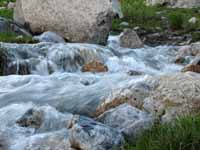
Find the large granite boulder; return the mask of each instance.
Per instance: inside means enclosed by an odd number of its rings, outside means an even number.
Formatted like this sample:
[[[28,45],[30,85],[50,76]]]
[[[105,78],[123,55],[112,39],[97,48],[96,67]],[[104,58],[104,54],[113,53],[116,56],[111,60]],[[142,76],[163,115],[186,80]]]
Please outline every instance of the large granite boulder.
[[[120,9],[119,1],[117,0],[56,0],[17,0],[16,7],[14,15],[14,20],[18,23],[25,26],[30,28],[32,32],[36,33],[40,33],[46,31],[52,31],[57,33],[63,37],[67,40],[73,42],[85,42],[103,44],[106,42],[113,18],[117,15],[122,16]]]
[[[200,75],[195,73],[189,72],[185,73],[181,73],[173,75],[169,75],[161,76],[159,82],[157,86],[152,92],[152,93],[149,98],[145,98],[143,107],[148,111],[154,114],[159,117],[162,121],[169,121],[177,117],[177,116],[184,115],[192,114],[198,112],[200,107]]]
[[[200,1],[198,0],[147,0],[147,4],[150,5],[159,5],[157,4],[162,5],[167,5],[175,7],[186,8],[199,7],[200,5]]]

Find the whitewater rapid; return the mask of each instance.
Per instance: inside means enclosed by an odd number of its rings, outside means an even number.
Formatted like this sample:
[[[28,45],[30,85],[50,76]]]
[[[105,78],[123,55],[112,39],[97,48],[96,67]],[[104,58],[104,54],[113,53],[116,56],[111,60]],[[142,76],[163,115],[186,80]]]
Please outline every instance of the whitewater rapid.
[[[43,110],[48,111],[50,120],[57,118],[61,118],[63,114],[69,113],[78,114],[91,117],[95,116],[95,112],[98,106],[115,90],[147,80],[152,77],[164,74],[173,74],[180,71],[183,67],[174,63],[177,50],[177,48],[172,46],[165,46],[151,47],[145,46],[144,48],[136,49],[120,48],[117,36],[110,36],[107,47],[89,44],[70,43],[62,44],[45,43],[33,44],[12,44],[0,43],[1,47],[7,51],[12,65],[17,65],[16,73],[12,75],[0,77],[0,131],[5,132],[13,139],[12,146],[12,150],[22,150],[29,136],[40,136],[40,133],[35,133],[33,129],[29,128],[27,129],[16,126],[16,121],[28,110],[33,107],[41,106]],[[104,63],[108,67],[109,71],[104,73],[81,73],[81,66],[94,60],[98,60]],[[26,64],[30,72],[30,75],[18,75],[19,71],[19,64]],[[51,133],[53,127],[53,131],[57,131],[57,128],[62,129],[50,121],[51,127],[46,126],[45,132]],[[142,73],[136,76],[128,74],[129,71],[134,71]],[[57,113],[57,117],[54,116]],[[56,113],[53,115],[52,112]]]

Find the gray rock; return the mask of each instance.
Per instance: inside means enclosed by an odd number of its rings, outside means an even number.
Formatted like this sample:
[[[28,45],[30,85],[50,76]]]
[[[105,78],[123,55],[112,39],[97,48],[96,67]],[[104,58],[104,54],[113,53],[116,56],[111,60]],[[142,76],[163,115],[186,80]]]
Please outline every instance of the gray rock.
[[[84,117],[75,116],[73,121],[72,122],[71,126],[69,126],[70,134],[70,142],[73,148],[77,149],[88,150],[114,150],[112,149],[120,150],[120,147],[124,140],[121,134],[115,130],[100,123],[94,121],[94,120]]]
[[[108,126],[101,123],[95,121],[89,118],[79,116],[67,113],[62,113],[58,111],[52,107],[48,106],[40,106],[34,105],[30,103],[23,103],[19,104],[13,104],[0,109],[0,129],[4,131],[0,132],[0,149],[6,150],[7,145],[9,150],[48,150],[52,149],[55,150],[74,150],[78,149],[87,150],[112,150],[112,148],[118,148],[123,144],[124,140],[120,132]]]
[[[37,33],[41,33],[47,31],[52,31],[57,33],[63,37],[67,40],[71,42],[83,42],[94,43],[105,44],[110,30],[113,18],[118,14],[118,16],[122,16],[120,9],[119,0],[101,0],[101,3],[97,0],[78,0],[74,1],[68,0],[48,0],[48,2],[39,0],[17,0],[16,7],[14,15],[14,20],[18,23],[22,25],[28,26],[32,32]]]
[[[150,128],[151,127],[153,123],[153,119],[149,114],[138,109],[128,104],[123,104],[115,108],[111,109],[103,114],[97,118],[97,120],[105,124],[114,128],[116,128],[121,131],[121,132],[127,136],[136,137],[140,134],[146,129]]]
[[[69,141],[69,134],[67,130],[60,130],[62,131],[57,131],[49,133],[40,134],[29,137],[29,139],[27,139],[27,143],[24,147],[24,149],[22,147],[21,150],[74,150],[76,149],[71,148],[71,145]]]
[[[197,56],[193,59],[195,60],[192,60],[191,64],[194,65],[200,65],[200,56]]]
[[[3,33],[9,32],[13,32],[19,35],[22,35],[31,36],[31,34],[23,28],[20,26],[11,21],[4,18],[0,17],[0,32],[5,32]]]
[[[55,33],[50,31],[46,31],[48,32],[45,32],[38,36],[34,36],[34,40],[35,39],[41,42],[46,42],[61,43],[65,43],[65,41],[62,37]]]
[[[120,36],[120,46],[122,47],[135,49],[133,48],[140,48],[144,46],[142,41],[140,39],[135,31],[130,29],[125,29],[121,35]]]
[[[173,75],[165,75],[160,77],[160,80],[158,86],[154,89],[149,97],[144,100],[144,103],[143,108],[156,116],[158,116],[162,121],[167,122],[165,121],[170,121],[178,116],[185,115],[189,115],[199,111],[200,105],[200,86],[199,88],[200,82],[200,75],[195,73],[189,72],[185,73],[181,73]]]

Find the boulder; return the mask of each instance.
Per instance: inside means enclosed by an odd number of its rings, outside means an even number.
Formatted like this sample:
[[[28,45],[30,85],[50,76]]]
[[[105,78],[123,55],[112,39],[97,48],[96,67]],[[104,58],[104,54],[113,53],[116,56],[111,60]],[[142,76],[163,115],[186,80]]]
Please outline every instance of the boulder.
[[[57,33],[67,40],[71,42],[85,42],[92,43],[105,44],[110,30],[113,18],[117,15],[122,16],[121,14],[119,2],[118,0],[73,0],[75,1],[67,0],[48,0],[48,2],[43,0],[17,0],[14,15],[14,20],[18,23],[27,27],[34,33],[41,33],[47,31],[52,31]]]
[[[191,64],[187,65],[182,69],[182,72],[186,72],[190,71],[193,72],[200,73],[200,65],[196,65]]]
[[[84,150],[111,150],[114,148],[118,150],[123,143],[124,139],[121,133],[115,129],[89,118],[71,114],[69,113],[62,113],[58,111],[54,108],[50,106],[46,105],[42,106],[35,105],[31,103],[23,103],[19,104],[12,104],[0,109],[0,124],[1,130],[6,131],[1,134],[0,130],[0,149],[6,150],[7,146],[9,150],[14,150],[18,149],[23,150],[75,150],[79,149]]]
[[[60,43],[65,43],[65,41],[62,37],[55,33],[50,31],[46,31],[48,32],[45,32],[38,36],[34,36],[34,40],[35,39],[41,42],[45,42]]]
[[[105,99],[97,108],[96,111],[96,116],[98,116],[111,109],[119,106],[122,104],[127,103],[137,108],[142,108],[143,103],[144,99],[148,97],[155,83],[154,83],[153,79],[149,79],[152,81],[143,81],[136,83],[133,82],[132,84],[130,81],[129,85],[125,84],[121,87],[113,90]],[[152,83],[149,82],[153,81],[152,82]]]
[[[105,124],[114,128],[116,128],[120,131],[125,135],[127,136],[136,137],[140,134],[146,129],[150,128],[153,123],[153,119],[149,114],[138,109],[128,104],[123,104],[115,108],[109,110],[104,113],[97,118],[97,120]]]
[[[70,139],[71,147],[75,149],[88,150],[114,150],[112,149],[120,150],[121,148],[121,146],[124,141],[123,137],[122,137],[121,133],[112,128],[100,123],[93,120],[89,118],[77,116],[74,116],[74,118],[71,125],[68,128],[70,132],[69,141]]]
[[[141,41],[139,37],[135,31],[130,29],[124,29],[123,33],[120,35],[120,46],[126,48],[132,48],[132,49],[136,48],[140,48],[144,46],[142,41]]]
[[[176,61],[174,62],[179,63],[185,63],[188,59],[188,57],[195,57],[200,56],[200,42],[195,42],[197,43],[193,43],[190,45],[180,47],[178,51],[176,57]],[[189,59],[188,63],[190,61]]]
[[[93,61],[87,64],[82,67],[82,72],[107,72],[108,71],[108,67],[102,63],[98,61]]]
[[[165,75],[160,77],[160,80],[157,86],[152,92],[150,96],[144,100],[144,103],[143,108],[148,111],[160,118],[163,121],[169,121],[177,117],[178,116],[192,114],[198,112],[200,108],[200,86],[199,88],[200,82],[200,75],[195,73],[189,72],[185,73],[181,73],[173,75]]]

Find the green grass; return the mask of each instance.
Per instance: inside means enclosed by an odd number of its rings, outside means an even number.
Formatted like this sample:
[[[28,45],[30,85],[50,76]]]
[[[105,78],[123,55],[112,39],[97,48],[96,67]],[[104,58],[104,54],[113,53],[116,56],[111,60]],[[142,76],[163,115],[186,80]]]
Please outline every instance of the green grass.
[[[200,115],[196,115],[198,116],[189,116],[180,118],[171,123],[163,124],[158,124],[154,125],[151,129],[146,131],[137,139],[135,143],[130,140],[125,144],[124,149],[127,150],[199,150],[200,148]]]
[[[11,32],[1,32],[0,35],[0,40],[1,42],[12,43],[35,43],[39,42],[33,39],[31,38],[33,37],[25,36],[20,36],[15,33]]]
[[[125,27],[120,26],[120,23],[124,21],[129,23],[129,28],[133,28],[137,26],[138,26],[148,31],[157,31],[158,29],[162,31],[169,29],[174,30],[174,29],[179,31],[186,32],[196,29],[200,29],[200,13],[199,8],[190,9],[174,8],[169,8],[162,6],[146,6],[144,2],[144,0],[122,0],[122,10],[124,14],[124,18],[120,19],[115,19],[113,22],[113,30],[115,31],[119,31],[121,32]],[[193,17],[199,18],[196,24],[195,25],[189,24],[188,20]],[[181,19],[179,18],[181,15]],[[162,19],[165,18],[167,19]]]
[[[8,19],[12,19],[13,17],[13,10],[11,9],[0,9],[0,17],[7,18]]]

